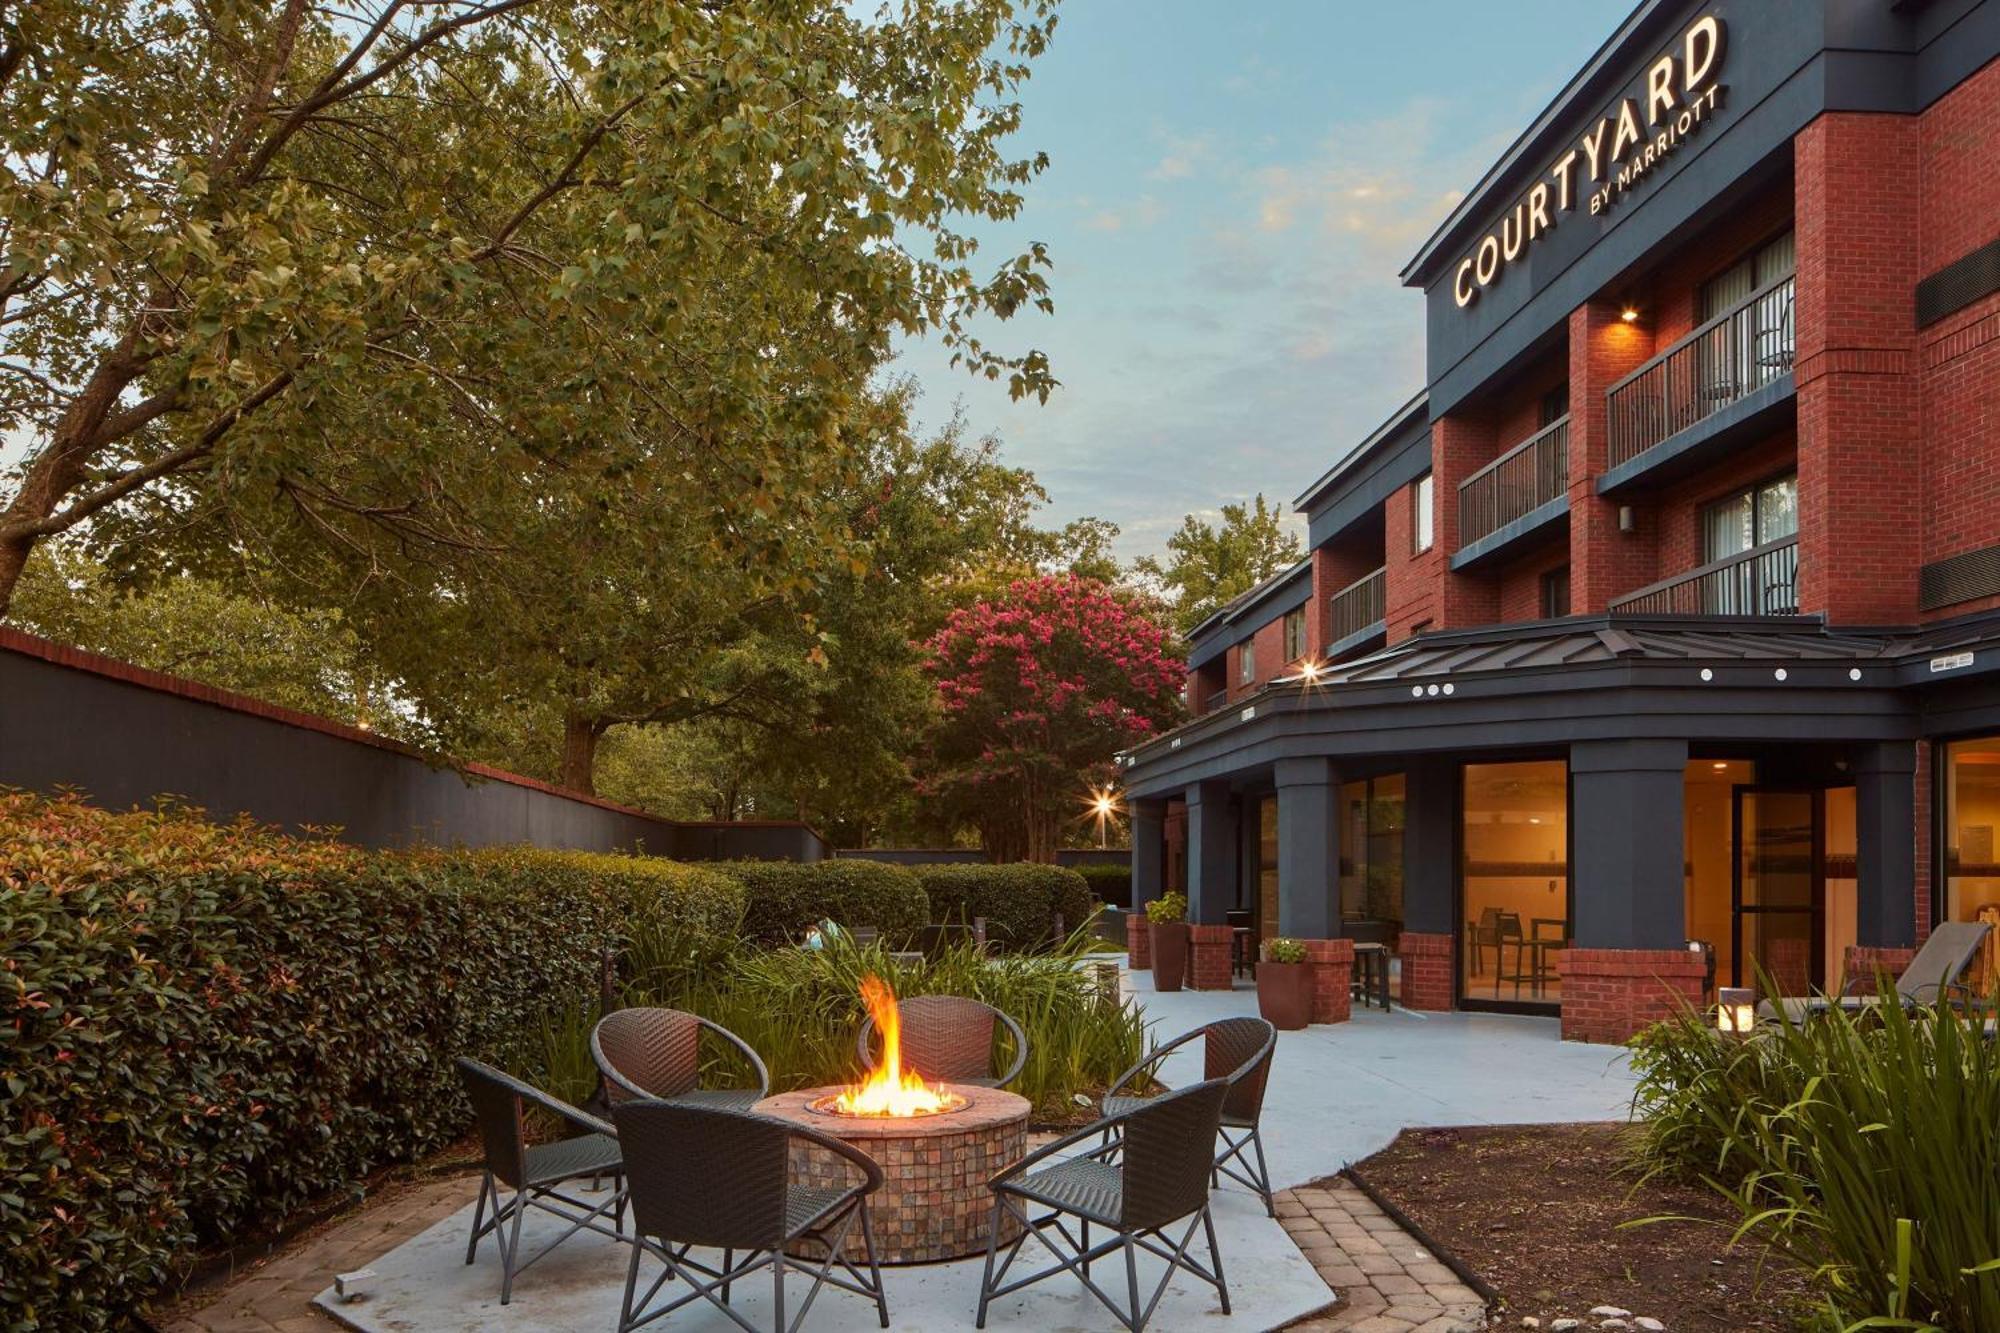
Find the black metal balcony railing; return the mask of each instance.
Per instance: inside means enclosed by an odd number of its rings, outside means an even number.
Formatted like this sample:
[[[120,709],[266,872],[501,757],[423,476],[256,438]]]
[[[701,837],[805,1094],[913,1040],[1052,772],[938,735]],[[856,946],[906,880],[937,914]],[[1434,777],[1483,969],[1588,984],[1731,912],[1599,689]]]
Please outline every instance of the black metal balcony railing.
[[[1719,560],[1611,601],[1610,612],[1621,615],[1792,615],[1798,613],[1798,538],[1792,536]]]
[[[1385,610],[1385,570],[1379,568],[1330,596],[1328,644],[1338,644],[1382,622]]]
[[[1461,548],[1484,537],[1566,493],[1568,482],[1569,416],[1564,416],[1515,446],[1460,483],[1458,494],[1458,522]]]
[[[1794,354],[1794,278],[1789,275],[1757,291],[1736,306],[1705,323],[1607,390],[1608,463],[1615,467],[1792,371]]]

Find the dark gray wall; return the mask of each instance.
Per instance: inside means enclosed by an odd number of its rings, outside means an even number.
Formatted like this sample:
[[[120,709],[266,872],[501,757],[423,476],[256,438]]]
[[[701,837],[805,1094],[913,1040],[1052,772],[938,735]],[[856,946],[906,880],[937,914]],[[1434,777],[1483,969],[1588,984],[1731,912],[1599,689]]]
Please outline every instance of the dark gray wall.
[[[106,808],[147,806],[167,794],[226,820],[240,814],[294,831],[337,826],[344,840],[367,846],[529,844],[592,850],[638,850],[685,859],[819,859],[824,847],[813,830],[799,824],[683,825],[516,781],[462,776],[385,742],[351,734],[332,724],[320,729],[196,696],[220,694],[182,682],[176,690],[116,677],[123,664],[103,663],[102,671],[66,664],[0,644],[0,785],[46,792],[71,786]]]
[[[1771,175],[1789,174],[1791,137],[1825,110],[1918,112],[2000,51],[2000,1],[1962,0],[1903,8],[1872,0],[1689,0],[1654,6],[1640,20],[1625,53],[1586,74],[1569,105],[1525,138],[1489,188],[1406,276],[1426,289],[1431,413],[1440,416],[1519,356],[1558,335],[1573,307],[1623,281],[1665,240],[1723,215],[1737,192]],[[1561,154],[1623,96],[1643,96],[1644,69],[1702,12],[1718,12],[1728,26],[1728,53],[1720,79],[1727,92],[1716,116],[1604,214],[1593,218],[1583,205],[1568,213],[1468,309],[1457,308],[1450,283],[1458,262]]]

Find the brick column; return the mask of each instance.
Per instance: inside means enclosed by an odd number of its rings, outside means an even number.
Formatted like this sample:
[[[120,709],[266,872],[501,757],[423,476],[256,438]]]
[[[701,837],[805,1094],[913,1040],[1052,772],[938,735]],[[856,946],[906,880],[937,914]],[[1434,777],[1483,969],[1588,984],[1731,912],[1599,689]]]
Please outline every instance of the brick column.
[[[1150,922],[1143,911],[1135,911],[1127,915],[1126,926],[1129,967],[1134,970],[1151,970],[1150,948]]]
[[[1700,1007],[1705,964],[1701,954],[1685,949],[1607,949],[1571,948],[1556,954],[1562,987],[1561,1036],[1566,1040],[1622,1044],[1647,1026],[1680,1012],[1682,1005]]]
[[[1859,746],[1852,765],[1856,786],[1857,887],[1856,892],[1856,944],[1865,950],[1908,951],[1915,948],[1918,886],[1912,832],[1915,816],[1916,742],[1885,742]]]
[[[1598,300],[1574,309],[1569,319],[1570,404],[1569,471],[1571,579],[1572,612],[1580,614],[1605,612],[1611,598],[1653,581],[1654,554],[1648,513],[1638,510],[1639,530],[1621,534],[1616,521],[1620,502],[1596,496],[1595,480],[1608,466],[1608,424],[1605,394],[1608,387],[1649,359],[1655,350],[1652,335],[1643,323],[1624,321],[1618,304]]]
[[[1312,1021],[1316,1023],[1336,1023],[1348,1021],[1351,1015],[1351,989],[1354,957],[1353,942],[1345,938],[1304,940],[1308,963],[1313,969],[1313,1004]]]
[[[1209,781],[1188,787],[1186,799],[1188,839],[1188,921],[1219,926],[1226,922],[1225,912],[1234,904],[1236,872],[1236,820],[1228,783]]]
[[[1280,759],[1275,766],[1278,807],[1279,934],[1300,938],[1331,938],[1339,929],[1339,860],[1338,775],[1326,759]]]
[[[1887,972],[1891,985],[1913,960],[1917,951],[1914,947],[1891,948],[1849,945],[1844,953],[1840,981],[1851,984],[1856,993],[1877,994],[1876,977]]]
[[[1798,581],[1801,612],[1825,614],[1831,624],[1896,624],[1912,619],[1922,543],[1916,540],[1922,469],[1913,465],[1922,448],[1916,367],[1913,286],[1922,275],[1913,207],[1920,194],[1921,144],[1917,117],[1878,114],[1823,114],[1796,137],[1794,191],[1798,256],[1795,315],[1800,543]]]
[[[1232,928],[1225,924],[1195,924],[1190,927],[1190,985],[1195,990],[1229,990],[1234,987],[1231,963]]]
[[[1449,1011],[1454,1007],[1455,985],[1455,937],[1450,934],[1419,933],[1406,930],[1400,936],[1398,950],[1401,966],[1401,1003],[1405,1008],[1422,1011]]]
[[[1498,580],[1486,573],[1461,574],[1450,572],[1448,556],[1459,549],[1458,487],[1497,455],[1500,445],[1492,422],[1483,416],[1459,412],[1436,419],[1432,426],[1433,450],[1436,552],[1444,554],[1438,570],[1441,578],[1439,628],[1459,628],[1496,623],[1499,619]]]

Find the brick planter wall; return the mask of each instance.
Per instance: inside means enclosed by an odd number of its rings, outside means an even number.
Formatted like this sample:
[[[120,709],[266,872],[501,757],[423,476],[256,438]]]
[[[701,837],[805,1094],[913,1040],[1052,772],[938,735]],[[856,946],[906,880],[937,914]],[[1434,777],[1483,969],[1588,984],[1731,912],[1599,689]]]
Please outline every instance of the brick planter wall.
[[[1234,932],[1228,925],[1194,924],[1190,926],[1190,986],[1197,990],[1230,990],[1233,984],[1230,954]]]
[[[1151,970],[1150,922],[1141,909],[1128,914],[1125,921],[1127,938],[1129,967],[1133,970]]]
[[[1677,1013],[1680,1004],[1701,1005],[1705,965],[1701,954],[1682,949],[1632,950],[1568,948],[1557,955],[1561,979],[1561,1035],[1565,1040],[1622,1044],[1648,1025]]]
[[[1325,940],[1303,940],[1309,962],[1314,968],[1312,1021],[1316,1023],[1346,1022],[1351,1016],[1351,990],[1354,954],[1352,941],[1344,938]]]
[[[1427,1011],[1450,1011],[1454,1005],[1454,938],[1450,934],[1405,932],[1401,933],[1398,951],[1401,963],[1401,1004],[1408,1009]]]
[[[1875,979],[1878,972],[1888,972],[1890,986],[1915,957],[1915,949],[1849,945],[1846,949],[1842,967],[1842,979],[1860,994],[1877,994]]]

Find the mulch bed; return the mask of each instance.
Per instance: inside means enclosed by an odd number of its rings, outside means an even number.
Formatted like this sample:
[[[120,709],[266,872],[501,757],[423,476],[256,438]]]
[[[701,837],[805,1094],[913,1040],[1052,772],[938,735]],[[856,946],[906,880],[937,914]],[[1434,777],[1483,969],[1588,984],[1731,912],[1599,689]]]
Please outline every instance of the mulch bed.
[[[1355,1172],[1500,1293],[1512,1324],[1522,1316],[1584,1318],[1602,1304],[1661,1320],[1672,1333],[1696,1330],[1791,1331],[1810,1293],[1801,1270],[1748,1244],[1728,1246],[1736,1215],[1729,1205],[1703,1188],[1653,1181],[1638,1186],[1623,1144],[1633,1128],[1615,1123],[1406,1130],[1391,1147],[1355,1166]],[[1623,1222],[1662,1216],[1703,1219],[1620,1229]]]

